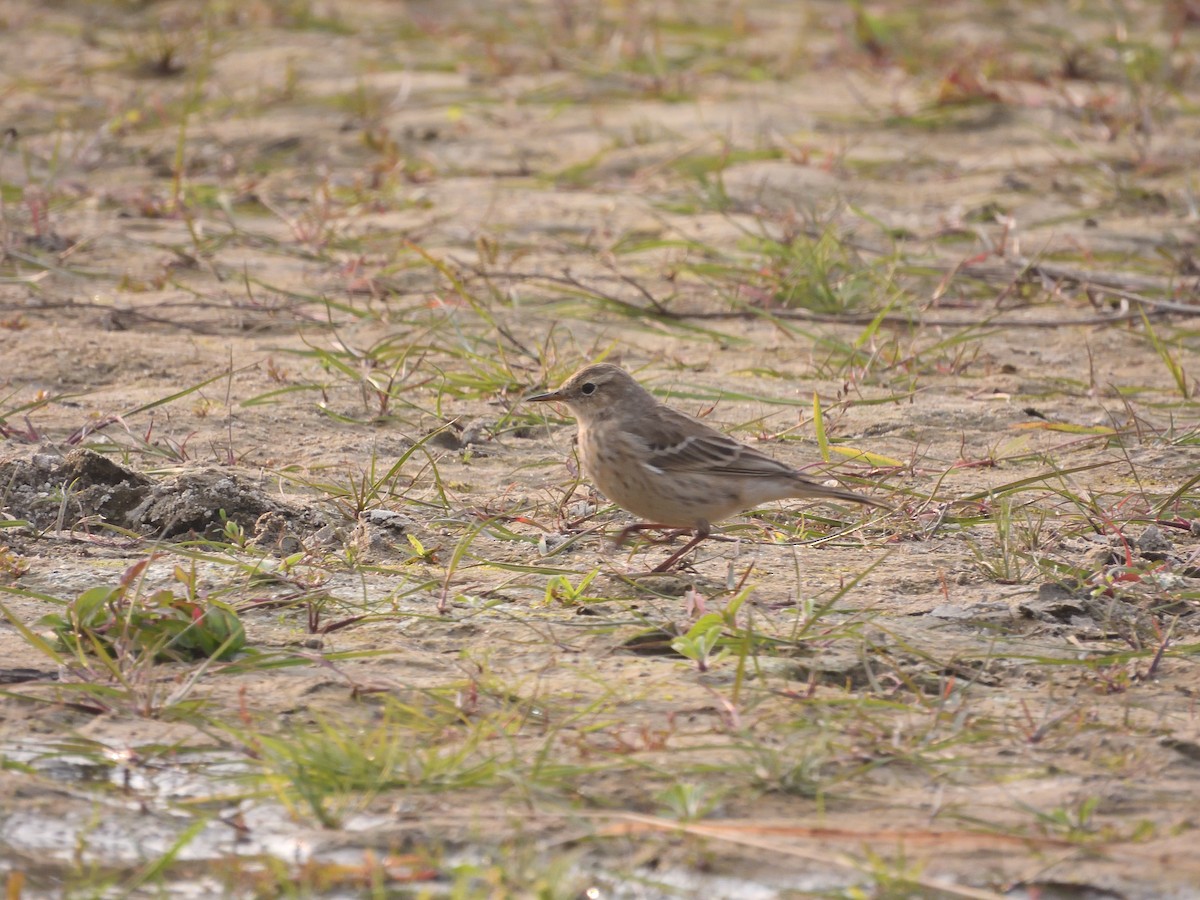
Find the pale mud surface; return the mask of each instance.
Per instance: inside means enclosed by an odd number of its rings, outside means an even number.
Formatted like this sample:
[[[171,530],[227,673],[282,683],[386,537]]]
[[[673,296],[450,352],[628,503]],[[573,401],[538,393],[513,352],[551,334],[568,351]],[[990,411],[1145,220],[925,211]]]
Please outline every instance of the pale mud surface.
[[[1140,98],[1112,61],[1112,21],[1059,4],[951,4],[927,22],[931,71],[866,53],[842,4],[744,4],[732,34],[722,13],[695,5],[696,34],[658,33],[667,59],[691,38],[705,63],[653,73],[620,64],[650,38],[634,4],[615,16],[612,38],[558,47],[571,5],[514,7],[515,21],[473,4],[312,4],[324,28],[268,2],[210,9],[211,47],[195,4],[0,4],[0,125],[16,127],[0,158],[5,203],[0,308],[0,519],[7,548],[0,668],[11,685],[0,715],[0,871],[23,872],[29,897],[165,853],[189,821],[174,804],[203,799],[217,818],[182,850],[179,878],[219,859],[248,892],[260,877],[228,865],[233,855],[362,865],[363,856],[433,848],[447,860],[502,859],[519,871],[494,892],[521,894],[540,867],[619,896],[804,896],[861,882],[882,891],[867,852],[912,875],[1011,896],[1198,896],[1200,498],[1197,487],[1197,405],[1182,396],[1134,305],[1071,279],[1017,278],[1031,256],[1182,307],[1180,316],[1145,307],[1195,385],[1198,110],[1197,72],[1160,96]],[[185,715],[96,714],[19,628],[89,587],[114,581],[163,542],[149,578],[156,587],[193,558],[205,590],[240,609],[251,647],[291,661],[279,669],[214,665],[189,694],[227,724],[374,723],[386,695],[418,708],[432,693],[454,698],[466,721],[502,720],[484,749],[522,761],[548,748],[564,774],[454,789],[384,790],[331,830],[266,798],[222,807],[202,750],[237,772],[237,742]],[[672,402],[801,467],[818,462],[811,395],[820,394],[830,436],[903,465],[840,464],[837,475],[898,507],[895,514],[784,504],[732,521],[676,575],[631,581],[670,550],[648,544],[616,551],[601,537],[629,520],[574,483],[570,422],[519,401],[607,350]],[[860,243],[864,268],[891,251],[884,226],[929,273],[902,277],[923,307],[902,300],[850,363],[832,343],[856,341],[884,302],[876,296],[845,321],[724,315],[736,303],[780,310],[753,282],[741,294],[705,273],[706,247],[735,258],[755,237],[815,221]],[[666,645],[696,614],[689,597],[720,611],[743,583],[753,589],[740,621],[783,643],[700,672]],[[674,772],[717,797],[701,837],[646,829],[623,814],[659,815]],[[1200,32],[1181,3],[1177,28],[1152,4],[1131,4],[1126,28],[1169,61],[1200,52]],[[991,101],[945,111],[934,102],[975,59],[992,60]],[[1019,487],[1010,500],[1025,543],[1007,579],[991,489]],[[348,496],[441,426],[363,506]],[[576,583],[598,568],[582,602],[546,598],[555,571]],[[157,40],[179,45],[165,75],[143,71]],[[165,665],[156,675],[165,696],[193,670]],[[61,749],[69,744],[113,760],[93,771]],[[809,634],[806,602],[837,606]],[[1106,592],[1096,587],[1107,571],[1143,573]],[[187,215],[172,200],[181,145]],[[203,95],[179,139],[182,98]],[[289,555],[300,562],[276,580],[261,574]],[[241,551],[228,543],[228,519],[245,530]]]

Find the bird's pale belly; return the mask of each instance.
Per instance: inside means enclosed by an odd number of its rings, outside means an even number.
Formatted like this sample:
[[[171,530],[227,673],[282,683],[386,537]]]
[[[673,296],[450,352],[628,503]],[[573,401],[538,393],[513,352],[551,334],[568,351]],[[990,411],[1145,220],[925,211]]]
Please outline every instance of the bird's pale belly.
[[[662,472],[618,449],[596,446],[596,442],[583,438],[580,442],[580,457],[585,472],[599,491],[613,502],[647,522],[681,528],[697,528],[700,524],[719,521],[761,501],[744,496],[737,479],[724,479],[702,472]]]

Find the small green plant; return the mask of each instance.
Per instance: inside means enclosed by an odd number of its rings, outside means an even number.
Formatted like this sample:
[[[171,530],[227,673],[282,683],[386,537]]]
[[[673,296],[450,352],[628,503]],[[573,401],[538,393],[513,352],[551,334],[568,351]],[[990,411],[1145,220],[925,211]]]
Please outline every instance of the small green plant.
[[[219,511],[219,516],[222,523],[222,535],[224,540],[237,549],[246,549],[248,542],[244,527],[236,521],[228,518],[226,511],[223,509]]]
[[[413,553],[412,557],[407,561],[429,564],[435,564],[437,560],[438,547],[426,547],[419,539],[416,535],[410,533],[405,535]]]
[[[427,477],[431,480],[435,494],[434,504],[444,509],[447,502],[436,460],[426,447],[427,441],[438,431],[433,431],[413,443],[381,474],[382,462],[378,454],[373,450],[367,465],[356,472],[350,470],[346,481],[311,481],[301,478],[295,479],[305,487],[325,495],[325,501],[349,521],[357,521],[362,513],[378,508],[398,497],[407,499],[409,489],[420,480]],[[409,475],[402,470],[417,453],[424,455],[425,464],[417,473]]]
[[[686,634],[674,639],[671,644],[673,650],[695,663],[699,672],[704,672],[726,655],[727,650],[717,650],[724,626],[724,619],[720,613],[709,613],[700,617]]]
[[[929,889],[940,884],[926,879],[923,875],[924,862],[920,860],[909,860],[901,847],[895,856],[889,857],[872,850],[865,851],[861,867],[870,880],[869,892],[856,887],[847,891],[845,896],[854,900],[870,898],[874,900],[897,900],[919,896],[930,896]]]
[[[16,580],[29,571],[29,560],[13,551],[8,546],[0,545],[0,579]]]
[[[245,633],[237,614],[228,604],[213,600],[202,601],[196,596],[194,575],[177,565],[174,578],[188,588],[185,596],[166,588],[147,594],[142,593],[144,573],[153,558],[137,562],[128,568],[117,585],[96,586],[82,592],[60,613],[52,613],[42,618],[39,624],[52,629],[60,648],[78,657],[90,651],[119,656],[132,650],[139,651],[161,661],[179,661],[228,658],[244,648]]]
[[[459,790],[492,784],[497,780],[498,762],[486,748],[487,727],[467,731],[461,739],[453,738],[452,726],[461,722],[461,713],[440,697],[429,705],[386,702],[379,721],[355,724],[345,719],[331,720],[318,716],[312,725],[298,725],[278,734],[232,731],[231,736],[243,742],[258,766],[250,781],[259,783],[295,814],[307,811],[324,827],[339,828],[346,815],[367,805],[373,798],[386,791],[397,790],[434,792]]]
[[[739,658],[739,668],[745,664],[745,655],[751,644],[745,640],[751,636],[749,630],[740,627],[738,621],[739,612],[753,590],[748,587],[742,590],[720,611],[700,615],[687,633],[673,640],[670,647],[679,654],[695,662],[699,671],[704,672],[730,652],[728,647],[717,649],[723,638],[724,630],[729,629],[741,642],[742,654]]]
[[[828,735],[804,734],[800,740],[782,737],[780,745],[764,743],[751,748],[754,761],[753,775],[756,786],[765,791],[810,798],[819,798],[831,776],[825,770],[831,769],[835,751]]]
[[[1034,811],[1040,828],[1048,833],[1065,837],[1069,840],[1078,841],[1086,840],[1096,836],[1097,829],[1093,819],[1100,800],[1097,796],[1084,798],[1074,808],[1059,807],[1047,812]]]
[[[1141,315],[1146,333],[1154,349],[1172,378],[1182,398],[1186,400],[1192,397],[1193,393],[1188,374],[1180,361],[1171,353],[1170,349],[1157,334],[1143,309]]]
[[[977,566],[989,579],[1002,584],[1017,584],[1025,582],[1037,571],[1036,560],[1032,552],[1037,550],[1041,540],[1041,532],[1046,520],[1046,513],[1027,510],[1022,518],[1017,517],[1012,498],[1004,497],[997,501],[995,511],[996,542],[994,550],[986,550],[974,543],[971,547]]]
[[[548,606],[555,604],[573,607],[583,606],[593,599],[587,595],[587,589],[599,573],[599,569],[594,569],[584,576],[577,585],[573,585],[568,577],[564,575],[555,575],[548,580],[544,599],[544,604]]]
[[[659,802],[666,810],[666,814],[682,822],[694,822],[699,821],[714,811],[721,801],[721,794],[706,785],[680,781],[673,784],[661,792],[657,798]]]

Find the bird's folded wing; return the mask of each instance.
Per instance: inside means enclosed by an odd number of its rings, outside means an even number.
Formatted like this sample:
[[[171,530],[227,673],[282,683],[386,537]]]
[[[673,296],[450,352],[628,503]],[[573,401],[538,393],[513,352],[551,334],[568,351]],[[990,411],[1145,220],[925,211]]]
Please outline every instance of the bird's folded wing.
[[[795,473],[792,468],[745,445],[696,420],[667,408],[660,408],[659,428],[650,430],[655,436],[647,442],[645,461],[650,468],[662,472],[689,472],[706,471],[718,474],[770,477],[787,476]]]

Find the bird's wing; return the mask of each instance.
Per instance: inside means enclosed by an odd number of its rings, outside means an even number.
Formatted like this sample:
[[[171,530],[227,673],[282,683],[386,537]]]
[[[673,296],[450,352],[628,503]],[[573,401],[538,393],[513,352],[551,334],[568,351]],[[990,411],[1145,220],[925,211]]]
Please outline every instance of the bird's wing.
[[[661,472],[707,471],[733,475],[772,477],[795,475],[794,469],[690,417],[669,408],[660,406],[656,410],[655,428],[639,428],[644,435],[654,435],[646,440],[646,465]]]

